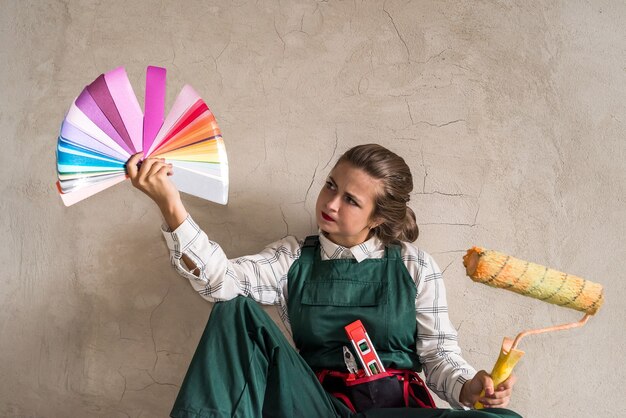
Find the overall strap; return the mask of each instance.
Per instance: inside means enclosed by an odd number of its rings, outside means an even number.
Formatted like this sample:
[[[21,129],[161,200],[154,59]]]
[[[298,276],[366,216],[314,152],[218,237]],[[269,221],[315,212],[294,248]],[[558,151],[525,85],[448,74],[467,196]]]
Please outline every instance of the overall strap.
[[[386,257],[390,260],[401,260],[401,249],[400,245],[394,244],[390,244],[386,246]]]
[[[317,235],[307,236],[301,249],[301,255],[299,261],[302,263],[312,264],[315,259],[315,252],[319,245],[319,236]]]

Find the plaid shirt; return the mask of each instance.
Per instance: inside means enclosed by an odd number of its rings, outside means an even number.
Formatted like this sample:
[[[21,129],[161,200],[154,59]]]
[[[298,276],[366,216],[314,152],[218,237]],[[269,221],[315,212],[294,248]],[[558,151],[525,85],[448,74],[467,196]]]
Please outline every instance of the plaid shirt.
[[[204,298],[212,302],[229,300],[239,295],[250,297],[263,304],[279,306],[280,316],[287,329],[291,332],[287,310],[287,274],[292,263],[300,257],[303,242],[292,236],[288,236],[269,245],[258,254],[229,259],[218,244],[209,240],[207,236],[189,216],[174,232],[163,224],[162,232],[170,252],[170,260],[179,274],[188,279],[195,290]],[[440,269],[431,256],[410,243],[401,242],[402,259],[417,288],[415,304],[418,329],[417,353],[423,366],[427,384],[435,393],[455,407],[464,408],[458,401],[462,384],[472,378],[476,371],[461,357],[455,329],[449,320],[445,289]],[[385,246],[376,236],[352,248],[346,248],[336,244],[320,233],[321,259],[355,258],[358,262],[368,258],[380,258],[384,256]],[[181,259],[183,254],[193,261],[197,268],[190,272]]]

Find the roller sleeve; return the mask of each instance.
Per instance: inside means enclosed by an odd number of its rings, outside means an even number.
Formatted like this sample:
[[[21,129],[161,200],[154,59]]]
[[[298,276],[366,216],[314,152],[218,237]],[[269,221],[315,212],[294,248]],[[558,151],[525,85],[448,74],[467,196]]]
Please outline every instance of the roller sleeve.
[[[463,259],[467,275],[474,281],[498,288],[510,290],[522,295],[527,296],[560,306],[569,308],[584,312],[591,315],[595,314],[602,305],[604,300],[602,285],[537,264],[519,259],[499,252],[478,247],[469,249]]]

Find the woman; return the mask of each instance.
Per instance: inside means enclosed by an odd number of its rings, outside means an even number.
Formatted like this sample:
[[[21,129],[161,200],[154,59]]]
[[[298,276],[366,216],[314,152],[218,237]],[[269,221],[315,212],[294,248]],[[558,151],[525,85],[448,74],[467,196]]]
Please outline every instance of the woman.
[[[217,243],[211,242],[186,212],[177,190],[167,177],[172,174],[172,166],[159,159],[146,159],[137,170],[141,154],[134,155],[128,162],[128,172],[133,184],[157,203],[168,226],[162,231],[170,250],[172,263],[202,296],[216,303],[171,413],[175,417],[267,416],[272,417],[404,416],[418,417],[520,417],[504,408],[509,402],[515,378],[511,377],[496,388],[486,371],[476,372],[460,355],[455,330],[448,319],[444,285],[439,268],[432,258],[412,244],[419,235],[414,213],[407,205],[413,186],[410,170],[402,158],[381,146],[370,144],[353,147],[338,159],[317,199],[316,217],[320,233],[302,242],[290,236],[271,244],[259,254],[228,260]],[[385,368],[399,375],[357,386],[370,394],[381,389],[385,393],[358,405],[345,382],[344,346],[350,346],[343,327],[358,319],[364,323]],[[488,409],[480,411],[407,408],[408,404],[430,406],[429,396],[418,392],[420,383],[412,372],[424,369],[428,387],[456,408],[467,409],[479,400]],[[291,347],[273,322],[251,299],[264,304],[280,304],[283,319],[292,333],[298,352]]]

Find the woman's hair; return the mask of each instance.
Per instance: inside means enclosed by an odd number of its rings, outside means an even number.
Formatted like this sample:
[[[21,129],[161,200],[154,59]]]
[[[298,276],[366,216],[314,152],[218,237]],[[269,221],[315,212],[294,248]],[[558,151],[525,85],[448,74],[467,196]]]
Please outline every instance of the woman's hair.
[[[386,244],[395,243],[399,241],[407,241],[412,242],[417,239],[419,232],[414,212],[407,204],[410,199],[410,193],[413,188],[412,172],[402,157],[377,144],[366,144],[354,147],[345,152],[339,159],[335,165],[346,162],[357,168],[361,169],[374,179],[380,180],[382,187],[375,200],[375,208],[372,217],[381,220],[381,224],[374,228],[374,234]]]

